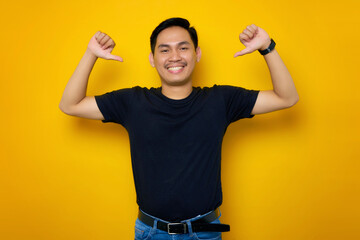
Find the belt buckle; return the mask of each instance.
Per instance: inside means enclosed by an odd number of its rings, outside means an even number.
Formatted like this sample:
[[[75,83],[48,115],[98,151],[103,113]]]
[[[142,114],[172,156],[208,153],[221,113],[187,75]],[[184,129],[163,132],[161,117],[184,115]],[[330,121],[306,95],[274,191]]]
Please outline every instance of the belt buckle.
[[[177,225],[183,225],[184,231],[184,235],[186,232],[186,225],[188,224],[184,223],[168,223],[167,226],[168,234],[172,235],[175,234],[181,234],[179,233],[174,233],[170,231],[170,226]]]

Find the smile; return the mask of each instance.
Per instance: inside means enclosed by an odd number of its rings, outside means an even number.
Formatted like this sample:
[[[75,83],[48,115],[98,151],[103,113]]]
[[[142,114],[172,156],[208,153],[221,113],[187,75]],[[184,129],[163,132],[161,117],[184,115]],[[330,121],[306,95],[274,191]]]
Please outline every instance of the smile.
[[[184,68],[184,66],[176,66],[172,67],[168,67],[167,70],[172,73],[177,73],[181,72]]]
[[[168,70],[172,71],[176,71],[181,69],[184,67],[169,67]]]

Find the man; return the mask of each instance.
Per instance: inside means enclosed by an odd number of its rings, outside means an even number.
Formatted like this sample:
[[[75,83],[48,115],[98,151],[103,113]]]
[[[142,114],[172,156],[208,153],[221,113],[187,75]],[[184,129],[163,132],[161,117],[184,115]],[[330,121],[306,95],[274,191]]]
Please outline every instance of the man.
[[[139,209],[139,216],[136,222],[135,239],[169,239],[173,236],[183,239],[221,239],[221,232],[228,231],[230,227],[219,222],[220,213],[218,209],[222,202],[222,196],[220,170],[222,139],[229,124],[242,118],[250,118],[256,115],[290,107],[298,101],[298,95],[291,77],[275,48],[275,43],[264,30],[254,24],[247,27],[240,35],[240,40],[246,48],[236,53],[235,58],[258,50],[264,57],[269,68],[274,90],[264,91],[256,91],[230,86],[217,86],[201,88],[192,86],[192,73],[201,56],[196,30],[183,18],[173,18],[163,21],[151,34],[151,52],[149,56],[150,63],[158,72],[161,82],[161,87],[148,89],[139,87],[118,90],[98,96],[86,96],[87,83],[92,68],[98,58],[122,61],[122,58],[111,54],[115,44],[109,36],[99,31],[92,37],[84,55],[66,87],[59,107],[64,113],[75,116],[101,120],[105,122],[115,122],[124,126],[129,133],[133,171]]]

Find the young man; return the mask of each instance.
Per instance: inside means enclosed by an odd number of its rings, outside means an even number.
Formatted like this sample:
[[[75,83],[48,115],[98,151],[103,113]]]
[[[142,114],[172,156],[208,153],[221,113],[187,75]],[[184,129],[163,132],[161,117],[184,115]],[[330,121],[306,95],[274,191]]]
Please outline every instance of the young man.
[[[60,103],[60,108],[64,113],[75,116],[101,120],[105,122],[115,122],[124,126],[129,133],[133,171],[139,209],[139,216],[136,222],[135,239],[168,239],[175,236],[185,239],[221,239],[221,232],[228,231],[230,227],[219,222],[219,207],[222,202],[220,167],[222,139],[229,124],[242,118],[250,118],[257,114],[265,113],[293,106],[298,100],[298,95],[289,72],[275,49],[275,43],[264,30],[254,24],[247,27],[240,35],[240,40],[246,48],[235,54],[235,57],[250,53],[258,50],[264,57],[269,68],[274,90],[264,91],[255,91],[232,86],[192,87],[192,73],[201,56],[196,30],[190,26],[187,20],[180,18],[174,18],[163,21],[151,34],[151,52],[149,57],[150,63],[158,72],[161,82],[161,87],[148,89],[139,87],[119,90],[97,96],[85,96],[89,76],[97,58],[101,58],[122,61],[121,57],[110,54],[116,44],[109,36],[99,31],[91,39],[86,52],[68,83]]]

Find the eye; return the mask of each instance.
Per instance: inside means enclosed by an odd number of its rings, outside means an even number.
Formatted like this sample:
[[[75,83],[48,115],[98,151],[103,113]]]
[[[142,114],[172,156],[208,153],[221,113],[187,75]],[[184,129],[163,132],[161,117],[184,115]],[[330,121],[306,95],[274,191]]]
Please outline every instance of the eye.
[[[184,51],[188,49],[187,47],[184,47],[180,48],[180,50]]]
[[[164,53],[166,53],[170,50],[166,49],[163,49],[159,52]]]

